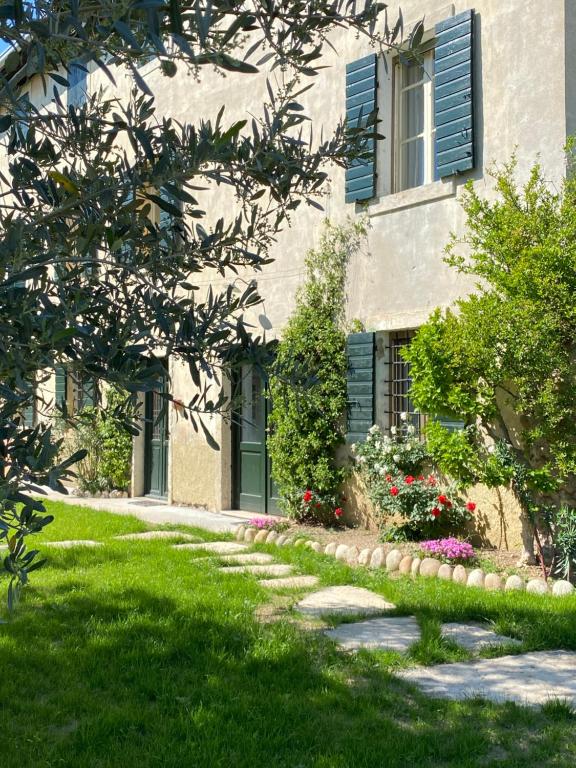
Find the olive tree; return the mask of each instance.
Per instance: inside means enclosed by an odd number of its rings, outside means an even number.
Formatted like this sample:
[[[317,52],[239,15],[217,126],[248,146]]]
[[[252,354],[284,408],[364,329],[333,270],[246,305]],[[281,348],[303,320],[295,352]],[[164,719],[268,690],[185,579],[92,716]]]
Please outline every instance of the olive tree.
[[[0,75],[0,121],[7,161],[0,180],[0,535],[10,546],[3,565],[10,575],[10,602],[40,560],[26,548],[26,536],[42,529],[51,519],[33,493],[43,483],[59,489],[83,451],[61,460],[61,443],[47,417],[32,427],[21,418],[55,367],[64,364],[78,376],[89,376],[117,386],[132,398],[154,387],[162,370],[154,351],[186,364],[198,392],[184,407],[195,428],[204,428],[202,417],[227,406],[219,384],[242,360],[250,359],[260,340],[251,336],[242,315],[260,300],[254,287],[233,285],[234,272],[247,267],[256,271],[269,261],[270,246],[300,205],[319,206],[318,197],[327,178],[327,162],[343,166],[366,155],[366,142],[376,134],[375,115],[366,116],[356,128],[340,123],[332,134],[318,141],[299,96],[314,85],[329,34],[338,27],[365,36],[374,47],[393,45],[403,37],[401,19],[389,28],[384,3],[329,0],[308,2],[209,0],[63,0],[59,2],[11,0],[0,4],[0,37],[10,48]],[[269,86],[267,104],[250,104],[253,120],[227,121],[224,105],[216,117],[183,124],[156,112],[154,98],[138,66],[150,55],[157,58],[167,81],[184,68],[200,79],[205,66],[237,79],[264,69],[282,73],[282,87]],[[112,83],[122,70],[133,77],[132,98],[120,101],[105,91],[91,95],[78,107],[62,97],[72,66],[100,71]],[[234,192],[237,208],[231,216],[228,205],[209,225],[203,205],[203,188],[216,185]],[[40,77],[51,108],[39,109],[17,87],[23,77]],[[208,271],[231,277],[228,288],[201,293],[197,277]],[[408,44],[417,45],[422,28],[414,30]],[[55,403],[35,402],[40,412],[47,412]],[[156,205],[164,213],[159,224],[152,212]]]

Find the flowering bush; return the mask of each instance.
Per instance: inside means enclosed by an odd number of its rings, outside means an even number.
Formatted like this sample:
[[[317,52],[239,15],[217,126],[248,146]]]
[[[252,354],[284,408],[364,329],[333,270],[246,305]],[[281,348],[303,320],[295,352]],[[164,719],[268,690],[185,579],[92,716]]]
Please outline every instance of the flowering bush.
[[[471,544],[453,537],[449,538],[425,541],[420,544],[420,548],[423,554],[427,556],[434,556],[446,562],[453,563],[463,563],[475,559],[475,551]]]
[[[289,525],[286,521],[281,521],[271,518],[257,517],[251,519],[248,524],[251,527],[256,528],[259,530],[264,530],[275,531],[279,533],[288,529]]]
[[[297,521],[319,523],[325,525],[339,524],[344,513],[340,504],[346,500],[343,496],[336,497],[332,494],[321,493],[317,490],[306,489],[299,494],[298,498],[293,500],[292,507],[296,512]]]
[[[433,473],[423,471],[429,459],[425,446],[415,434],[414,428],[408,424],[406,414],[402,414],[403,426],[398,430],[392,427],[390,436],[384,435],[376,424],[370,429],[366,442],[354,447],[358,468],[366,483],[370,498],[381,518],[381,526],[386,538],[405,538],[416,539],[455,531],[469,519],[476,506],[473,502],[464,503],[452,486],[445,484]]]

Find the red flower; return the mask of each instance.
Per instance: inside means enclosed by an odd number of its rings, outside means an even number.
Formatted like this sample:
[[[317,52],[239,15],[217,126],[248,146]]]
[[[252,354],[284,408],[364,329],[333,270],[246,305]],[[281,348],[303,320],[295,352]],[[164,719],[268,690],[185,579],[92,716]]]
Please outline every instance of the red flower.
[[[387,482],[391,482],[392,480],[392,478],[390,474],[386,475],[386,480]]]
[[[393,496],[397,496],[399,494],[399,490],[396,486],[392,486],[390,490],[390,494]]]
[[[409,485],[413,483],[415,480],[415,478],[413,476],[409,475],[405,477],[405,483]]]
[[[304,494],[303,497],[304,502],[308,503],[309,502],[311,501],[312,497],[312,493],[311,491],[307,489]]]
[[[420,481],[423,481],[424,480],[424,476],[423,475],[419,475],[417,479]]]
[[[334,513],[337,518],[340,518],[343,514],[343,509],[341,508],[336,508]]]
[[[441,512],[441,510],[437,507],[436,507],[432,510],[431,514],[436,518],[440,516]]]
[[[466,505],[466,509],[471,512],[474,512],[476,508],[476,504],[473,502],[468,502]]]
[[[440,504],[445,505],[448,503],[448,500],[446,496],[442,494],[437,497],[437,498]]]

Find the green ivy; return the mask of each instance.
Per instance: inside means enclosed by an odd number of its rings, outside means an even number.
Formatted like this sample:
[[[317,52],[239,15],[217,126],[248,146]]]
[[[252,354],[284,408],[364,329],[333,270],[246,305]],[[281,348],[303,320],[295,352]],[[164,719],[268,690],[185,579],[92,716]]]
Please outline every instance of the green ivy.
[[[296,308],[288,323],[278,347],[276,361],[269,385],[273,406],[269,424],[271,432],[268,441],[274,479],[279,489],[282,506],[288,515],[301,519],[303,515],[302,499],[307,490],[323,500],[316,505],[306,505],[306,517],[325,523],[335,521],[334,512],[339,506],[339,489],[345,477],[345,469],[337,464],[335,452],[345,439],[346,383],[347,364],[345,351],[346,333],[344,328],[346,271],[350,256],[359,246],[365,232],[364,223],[349,223],[345,226],[335,226],[326,222],[319,246],[306,255],[306,282],[297,295]]]

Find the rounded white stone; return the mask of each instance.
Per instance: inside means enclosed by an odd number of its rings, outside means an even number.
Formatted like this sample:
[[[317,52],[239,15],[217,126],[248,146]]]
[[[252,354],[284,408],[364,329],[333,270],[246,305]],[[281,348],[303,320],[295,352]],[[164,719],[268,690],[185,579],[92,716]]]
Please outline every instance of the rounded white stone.
[[[350,546],[347,553],[346,557],[346,561],[350,564],[355,564],[358,560],[360,552],[357,546]]]
[[[267,540],[266,538],[266,543],[270,544],[276,542],[279,536],[279,535],[276,531],[272,530],[271,530],[268,535]]]
[[[275,542],[277,546],[282,546],[285,542],[287,538],[286,536],[281,534],[282,535],[279,535]]]
[[[543,595],[548,593],[548,586],[544,579],[540,578],[534,578],[527,582],[526,589],[527,592],[533,594]]]
[[[459,564],[454,567],[452,578],[455,583],[466,584],[468,576],[468,573],[466,569],[463,565]]]
[[[341,544],[337,546],[335,553],[336,560],[344,561],[347,559],[348,549],[348,545]]]
[[[318,542],[312,542],[310,549],[318,553],[322,553],[323,549],[322,545]]]
[[[523,591],[525,587],[524,580],[520,576],[516,575],[512,575],[507,578],[505,585],[505,591]]]
[[[504,585],[502,579],[500,575],[496,573],[488,573],[485,578],[484,582],[484,586],[486,590],[495,591],[503,591]]]
[[[415,576],[419,574],[420,568],[422,562],[421,558],[417,557],[412,561],[411,568],[411,576]]]
[[[330,542],[330,543],[326,545],[324,552],[327,555],[334,556],[338,546],[336,542]]]
[[[372,552],[372,550],[368,548],[364,548],[360,553],[358,557],[358,564],[365,566],[369,563]]]
[[[467,586],[472,587],[478,587],[482,588],[484,586],[485,574],[482,569],[477,568],[472,570],[468,576],[467,582]]]
[[[374,550],[371,556],[369,564],[371,568],[381,568],[385,563],[385,555],[383,547],[379,547]]]
[[[441,566],[442,565],[440,561],[434,558],[425,557],[422,561],[420,565],[419,572],[420,575],[429,578],[436,577]]]
[[[254,539],[254,543],[262,543],[266,542],[269,532],[268,530],[264,529],[258,531]]]
[[[411,555],[405,555],[402,559],[399,564],[398,569],[400,573],[405,575],[410,574],[412,565],[413,559]]]
[[[398,550],[391,550],[386,557],[386,570],[389,572],[393,572],[398,570],[401,561],[403,557],[402,553]]]
[[[240,525],[236,531],[236,539],[241,542],[244,538],[245,533],[246,529],[246,526],[242,525]]]
[[[306,540],[302,538],[298,538],[294,543],[294,546],[297,547],[302,547],[306,545]]]
[[[453,574],[453,567],[446,563],[443,563],[438,570],[437,576],[439,579],[451,581]]]
[[[563,596],[567,596],[573,594],[575,590],[574,585],[568,581],[564,580],[559,580],[554,583],[552,590],[553,595],[560,597]]]
[[[256,529],[252,528],[248,528],[245,532],[244,537],[244,541],[247,542],[253,542],[255,539],[257,533]]]

